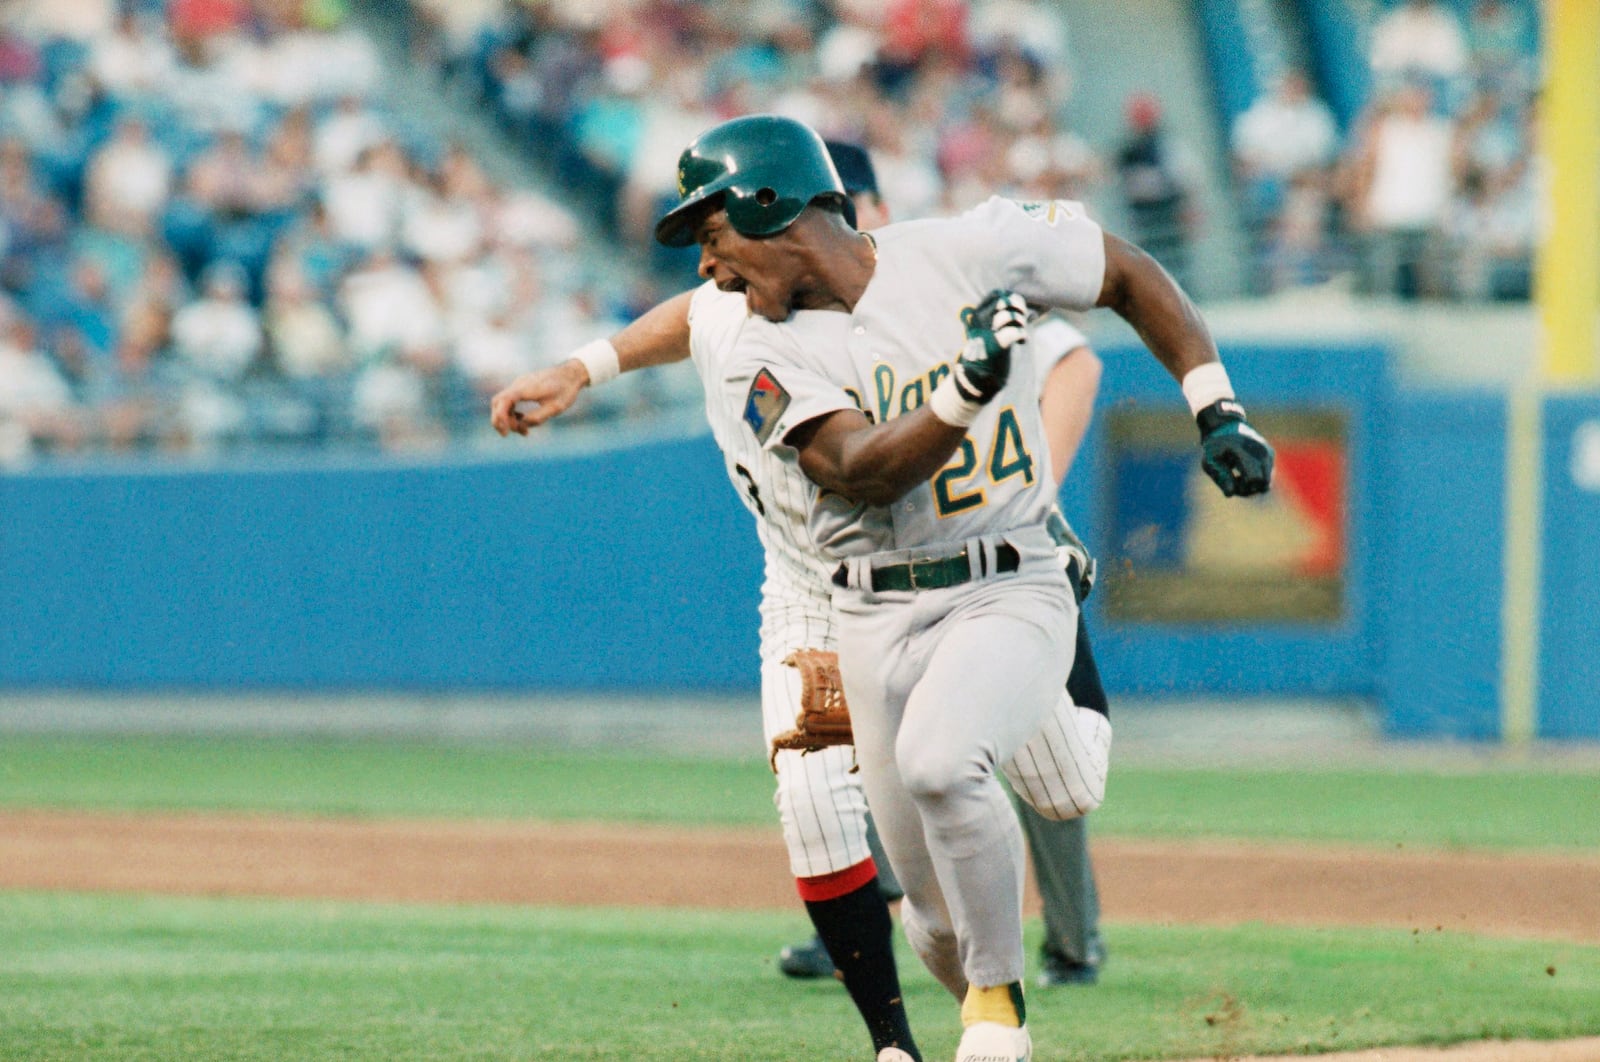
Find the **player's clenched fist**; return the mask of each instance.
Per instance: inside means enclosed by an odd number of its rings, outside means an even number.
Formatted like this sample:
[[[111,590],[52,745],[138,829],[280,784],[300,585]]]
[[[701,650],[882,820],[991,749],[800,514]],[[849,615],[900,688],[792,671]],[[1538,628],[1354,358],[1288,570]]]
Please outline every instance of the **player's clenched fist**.
[[[524,436],[531,428],[542,424],[570,408],[581,390],[590,383],[589,372],[579,360],[571,359],[558,365],[521,376],[491,398],[491,424],[502,437],[513,431]],[[527,404],[519,409],[519,403]]]
[[[989,402],[1005,385],[1009,376],[1011,347],[1026,340],[1028,307],[1021,295],[996,289],[990,292],[977,306],[963,310],[960,316],[969,342],[955,365],[952,375],[963,398],[979,404]]]
[[[1200,410],[1196,418],[1201,435],[1202,467],[1226,496],[1248,496],[1266,492],[1270,487],[1275,453],[1267,440],[1248,423],[1243,407],[1234,399],[1221,399]]]

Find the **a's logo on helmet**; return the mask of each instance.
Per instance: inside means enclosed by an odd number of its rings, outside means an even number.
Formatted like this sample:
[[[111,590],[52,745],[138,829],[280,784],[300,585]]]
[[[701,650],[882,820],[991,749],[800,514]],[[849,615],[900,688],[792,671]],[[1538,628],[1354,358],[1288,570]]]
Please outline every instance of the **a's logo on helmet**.
[[[680,198],[687,196],[687,186],[686,173],[684,169],[680,168],[677,175],[677,186]]]

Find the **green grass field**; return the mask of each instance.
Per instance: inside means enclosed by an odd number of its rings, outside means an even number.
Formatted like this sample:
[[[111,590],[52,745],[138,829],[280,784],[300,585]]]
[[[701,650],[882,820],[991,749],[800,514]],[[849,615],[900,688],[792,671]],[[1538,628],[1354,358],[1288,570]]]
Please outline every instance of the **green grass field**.
[[[555,752],[490,745],[296,740],[108,739],[11,738],[0,744],[0,806],[142,809],[255,810],[324,815],[602,820],[690,825],[774,826],[770,772],[757,760],[654,758],[637,753]],[[1118,767],[1113,773],[1106,806],[1096,816],[1096,832],[1103,836],[1291,839],[1472,848],[1600,849],[1600,774],[1498,768],[1477,773],[1459,771],[1164,769]]]
[[[495,1059],[741,1060],[866,1059],[871,1055],[844,994],[834,983],[793,984],[772,969],[777,948],[805,932],[803,914],[489,908],[0,893],[0,1060],[332,1059],[380,1062]],[[1600,1034],[1600,948],[1389,930],[1298,930],[1256,925],[1219,929],[1113,923],[1106,928],[1113,958],[1099,987],[1032,993],[1029,1007],[1042,1061],[1210,1057],[1250,1051],[1323,1051],[1380,1044]],[[0,743],[0,806],[130,809],[219,809],[372,816],[580,819],[771,826],[770,780],[760,764],[524,750],[492,746],[268,740],[26,739]],[[1308,839],[1452,848],[1600,849],[1600,777],[1574,772],[1205,771],[1133,769],[1120,772],[1097,824],[1099,835]],[[904,952],[908,1006],[929,1059],[948,1058],[957,1035],[954,1005]]]

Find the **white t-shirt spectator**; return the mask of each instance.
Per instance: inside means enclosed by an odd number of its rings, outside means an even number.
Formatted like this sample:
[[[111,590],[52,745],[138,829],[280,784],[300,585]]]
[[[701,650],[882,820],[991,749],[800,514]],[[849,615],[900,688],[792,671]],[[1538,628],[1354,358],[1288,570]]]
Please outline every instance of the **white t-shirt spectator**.
[[[367,170],[344,173],[329,179],[324,186],[322,195],[331,230],[339,240],[367,249],[386,244],[395,237],[400,221],[405,185],[387,174]]]
[[[402,241],[407,250],[418,257],[431,262],[451,263],[465,260],[477,250],[484,236],[483,228],[477,205],[467,200],[439,196],[426,189],[418,189],[404,198],[404,219],[402,225]]]
[[[132,21],[120,24],[116,32],[99,39],[92,45],[88,67],[96,80],[114,94],[119,95],[160,92],[166,90],[177,66],[175,51],[167,40]]]
[[[176,351],[192,365],[206,374],[220,380],[236,380],[244,374],[262,348],[263,336],[257,313],[237,295],[209,295],[180,309],[173,318],[172,331]]]
[[[349,342],[356,353],[368,353],[388,348],[407,350],[440,342],[443,332],[443,321],[432,293],[417,271],[381,255],[367,267],[350,274],[341,285],[340,301],[350,327]]]
[[[483,321],[462,335],[454,347],[457,364],[479,390],[489,392],[499,389],[521,374],[535,367],[528,340],[505,324],[505,320],[497,318]]]
[[[86,195],[89,212],[97,224],[114,231],[135,234],[149,232],[156,214],[165,206],[170,192],[173,170],[171,159],[163,149],[137,133],[134,137],[117,136],[99,152],[91,163],[87,181]]]
[[[1414,117],[1398,113],[1385,116],[1374,131],[1373,168],[1366,203],[1367,221],[1378,230],[1414,230],[1431,228],[1442,220],[1452,194],[1451,155],[1453,132],[1449,121],[1432,116]]]
[[[1372,32],[1369,60],[1375,75],[1390,76],[1418,73],[1441,78],[1452,78],[1465,73],[1468,67],[1469,55],[1463,31],[1453,13],[1435,0],[1405,3],[1395,8],[1378,21]]]
[[[1331,112],[1321,101],[1310,98],[1291,100],[1276,94],[1262,95],[1236,120],[1233,131],[1233,151],[1252,171],[1261,175],[1288,178],[1305,171],[1321,168],[1332,161],[1337,147],[1337,132]]]
[[[52,362],[37,350],[21,348],[0,340],[0,379],[5,383],[0,388],[0,420],[13,419],[25,421],[32,416],[65,412],[72,404],[71,390],[66,380]]]
[[[350,170],[364,151],[386,139],[387,132],[382,121],[377,115],[354,98],[345,98],[335,112],[322,122],[316,129],[314,154],[318,170],[325,174],[340,174]]]

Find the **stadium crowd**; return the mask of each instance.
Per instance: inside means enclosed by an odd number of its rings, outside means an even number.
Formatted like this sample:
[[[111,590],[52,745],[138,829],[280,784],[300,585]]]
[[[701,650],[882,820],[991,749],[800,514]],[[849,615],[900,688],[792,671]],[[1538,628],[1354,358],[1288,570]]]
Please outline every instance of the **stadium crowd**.
[[[872,149],[884,195],[901,217],[954,212],[993,194],[1112,203],[1136,239],[1187,280],[1201,170],[1163,122],[1160,100],[1130,96],[1122,140],[1091,146],[1064,122],[1074,69],[1060,6],[1040,0],[628,0],[410,0],[415,45],[553,174],[569,206],[495,184],[466,150],[420,133],[379,100],[382,63],[373,42],[349,25],[348,0],[16,0],[0,16],[0,462],[42,451],[151,448],[192,450],[330,439],[384,449],[431,447],[482,432],[481,399],[511,377],[615,328],[655,294],[593,282],[616,264],[582,248],[587,226],[675,285],[690,279],[694,252],[666,252],[649,239],[651,222],[676,194],[670,160],[700,130],[734,114],[775,110]],[[1373,89],[1367,109],[1343,132],[1304,75],[1286,70],[1231,129],[1237,192],[1259,247],[1256,287],[1264,292],[1353,274],[1369,291],[1407,295],[1526,298],[1537,219],[1532,147],[1533,29],[1524,5],[1480,0],[1465,22],[1435,0],[1399,0],[1372,28]],[[615,391],[590,413],[610,416],[647,398]]]
[[[370,40],[350,27],[340,0],[37,0],[5,7],[0,32],[0,461],[24,461],[32,452],[151,448],[205,451],[231,446],[327,440],[391,449],[431,446],[482,428],[482,398],[522,371],[617,326],[617,311],[598,302],[575,264],[581,232],[572,214],[539,196],[496,186],[467,152],[418,134],[377,101],[380,60]]]
[[[1161,102],[1142,92],[1128,98],[1124,136],[1116,143],[1088,144],[1064,120],[1074,73],[1061,6],[1034,0],[780,0],[643,2],[598,6],[573,0],[412,0],[426,39],[447,73],[473,84],[515,136],[532,145],[611,232],[640,254],[662,255],[648,243],[648,222],[674,194],[666,159],[701,128],[741,113],[768,109],[803,119],[831,137],[865,143],[878,161],[884,192],[902,217],[961,210],[993,192],[1026,198],[1064,196],[1116,207],[1136,239],[1185,280],[1199,213],[1194,203],[1201,168],[1162,120]],[[1258,239],[1257,290],[1270,291],[1354,273],[1369,292],[1409,295],[1525,298],[1536,223],[1532,156],[1535,29],[1528,6],[1509,0],[1477,0],[1465,23],[1441,0],[1398,0],[1377,18],[1370,35],[1371,101],[1343,132],[1301,71],[1283,70],[1230,131],[1242,215]]]
[[[1534,109],[1539,74],[1536,64],[1536,27],[1530,7],[1507,0],[1475,0],[1465,21],[1440,0],[1400,0],[1374,21],[1369,42],[1370,91],[1366,105],[1342,138],[1328,107],[1315,97],[1303,72],[1288,69],[1232,126],[1232,150],[1247,222],[1258,236],[1258,287],[1264,291],[1321,281],[1342,270],[1352,270],[1371,294],[1525,300],[1531,289],[1531,262],[1539,226]]]

